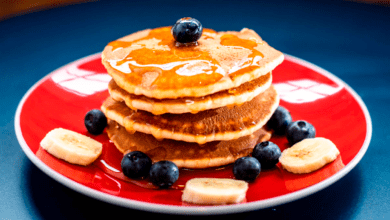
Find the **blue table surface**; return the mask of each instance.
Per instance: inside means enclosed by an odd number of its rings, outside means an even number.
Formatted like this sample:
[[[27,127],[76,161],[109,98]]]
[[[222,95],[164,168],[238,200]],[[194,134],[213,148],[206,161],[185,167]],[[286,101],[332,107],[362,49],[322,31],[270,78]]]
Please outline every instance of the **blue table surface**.
[[[57,68],[82,57],[102,51],[107,43],[122,36],[143,29],[171,25],[181,17],[194,17],[201,21],[204,27],[212,28],[218,31],[227,30],[239,30],[246,27],[256,30],[270,45],[285,53],[293,55],[313,63],[331,72],[348,84],[361,96],[371,115],[373,126],[372,140],[367,152],[358,165],[344,177],[332,185],[310,196],[288,203],[262,210],[234,214],[230,216],[246,219],[270,218],[275,219],[390,219],[390,171],[389,164],[390,152],[389,148],[390,132],[390,7],[366,4],[347,1],[226,1],[169,1],[147,1],[99,1],[73,5],[28,14],[8,19],[0,22],[0,87],[1,91],[0,174],[0,219],[46,219],[133,218],[137,214],[147,217],[158,217],[182,218],[183,216],[171,216],[124,208],[102,202],[76,192],[62,185],[40,171],[24,154],[16,138],[14,128],[14,116],[18,103],[27,90],[41,78]],[[199,218],[193,216],[185,218]],[[215,218],[209,216],[201,218]]]

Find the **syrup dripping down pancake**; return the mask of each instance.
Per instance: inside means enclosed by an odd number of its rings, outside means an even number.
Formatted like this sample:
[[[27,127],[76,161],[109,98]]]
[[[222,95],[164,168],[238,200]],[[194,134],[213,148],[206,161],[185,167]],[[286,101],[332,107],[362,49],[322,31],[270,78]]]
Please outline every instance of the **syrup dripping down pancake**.
[[[104,101],[101,108],[107,118],[114,120],[127,129],[130,133],[136,131],[148,134],[152,134],[156,139],[170,139],[189,142],[195,142],[201,144],[208,142],[220,140],[230,140],[251,134],[265,125],[279,104],[279,97],[272,84],[269,89],[254,98],[250,101],[246,102],[239,106],[228,107],[224,107],[202,111],[196,114],[187,113],[181,114],[172,114],[154,115],[148,112],[140,110],[135,111],[126,106],[125,102],[118,102],[109,97]]]
[[[239,87],[219,92],[203,97],[187,97],[175,99],[159,99],[149,98],[145,96],[128,93],[117,85],[114,80],[111,80],[108,87],[112,98],[117,101],[124,101],[129,108],[136,110],[142,110],[150,112],[155,115],[158,115],[168,113],[174,114],[191,113],[197,113],[204,110],[213,109],[229,105],[239,105],[252,99],[270,87],[272,80],[271,72],[258,78],[240,85]]]
[[[138,132],[132,134],[127,132],[125,128],[113,120],[109,120],[107,128],[107,133],[109,137],[120,152],[125,153],[133,151],[141,151],[148,155],[152,160],[154,162],[164,160],[168,160],[174,162],[179,167],[189,168],[193,169],[214,167],[226,165],[232,163],[237,159],[241,157],[250,155],[255,145],[260,142],[269,140],[271,136],[271,133],[261,128],[252,134],[234,140],[226,141],[215,141],[200,145],[196,143],[190,143],[166,139],[159,141],[151,135]]]
[[[132,94],[145,96],[158,99],[175,99],[181,97],[201,97],[237,87],[244,83],[255,79],[270,72],[283,61],[284,57],[283,53],[271,47],[252,30],[244,28],[239,32],[232,31],[226,32],[217,32],[205,28],[201,37],[194,46],[178,46],[171,34],[171,27],[163,27],[159,28],[143,30],[129,35],[107,44],[102,54],[102,62],[108,73],[121,88]]]

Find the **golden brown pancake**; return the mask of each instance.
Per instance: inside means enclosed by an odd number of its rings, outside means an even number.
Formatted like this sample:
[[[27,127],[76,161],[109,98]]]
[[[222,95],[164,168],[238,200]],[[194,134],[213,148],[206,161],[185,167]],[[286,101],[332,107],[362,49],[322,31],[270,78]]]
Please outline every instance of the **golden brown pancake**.
[[[279,104],[279,96],[272,85],[267,90],[254,98],[250,101],[246,102],[239,106],[223,107],[202,111],[196,114],[187,113],[181,114],[172,114],[154,115],[148,112],[140,110],[135,111],[127,107],[125,103],[115,101],[110,97],[106,99],[101,108],[107,118],[114,120],[124,127],[130,132],[136,131],[148,134],[152,134],[156,139],[170,139],[189,142],[194,142],[202,144],[208,142],[222,140],[230,140],[251,134],[265,125]]]
[[[201,97],[240,86],[242,84],[255,79],[270,72],[283,61],[284,57],[282,53],[271,47],[252,30],[244,28],[239,32],[232,31],[226,32],[216,32],[210,29],[203,29],[203,34],[194,46],[178,46],[171,34],[171,27],[153,28],[134,33],[109,43],[105,48],[102,54],[102,62],[109,74],[121,88],[132,94],[145,96],[158,99],[174,99],[180,97]]]
[[[239,158],[250,154],[256,144],[270,139],[271,133],[263,129],[256,130],[253,134],[229,141],[215,141],[200,145],[196,143],[190,143],[166,139],[159,141],[151,135],[138,132],[131,134],[127,132],[125,128],[114,121],[110,120],[107,127],[107,134],[120,152],[125,153],[132,151],[141,151],[148,155],[152,160],[154,162],[165,160],[173,161],[178,167],[193,168],[202,168],[215,167],[225,165],[232,163]]]
[[[238,105],[251,100],[258,95],[266,90],[271,85],[272,79],[271,72],[258,78],[243,84],[238,87],[216,93],[202,97],[187,97],[175,99],[159,99],[151,98],[141,95],[135,95],[127,92],[119,87],[114,80],[111,80],[108,86],[111,97],[117,101],[124,101],[129,108],[136,110],[142,110],[150,112],[155,115],[158,115],[168,113],[176,114],[189,113],[195,113],[209,109],[213,109],[229,105]]]

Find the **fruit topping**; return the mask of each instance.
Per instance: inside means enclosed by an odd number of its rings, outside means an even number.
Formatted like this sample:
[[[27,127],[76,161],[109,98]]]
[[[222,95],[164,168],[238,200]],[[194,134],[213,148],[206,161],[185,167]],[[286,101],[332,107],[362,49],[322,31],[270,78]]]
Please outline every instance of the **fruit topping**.
[[[291,147],[283,151],[281,156],[279,160],[283,168],[290,172],[299,174],[308,173],[312,172],[321,168],[327,164],[335,160],[340,153],[338,149],[334,143],[328,139],[324,138],[316,137],[318,138],[311,138],[305,139],[295,144]]]
[[[285,108],[279,105],[268,122],[267,125],[270,129],[274,130],[275,134],[278,135],[284,135],[286,131],[287,126],[292,122],[292,118],[289,111]]]
[[[147,176],[152,165],[152,161],[145,153],[138,151],[135,151],[125,154],[121,162],[121,167],[124,175],[130,178],[139,178]]]
[[[194,178],[187,181],[182,195],[182,201],[195,204],[214,205],[228,204],[239,203],[245,199],[248,188],[248,183],[244,181],[224,178]]]
[[[90,110],[85,116],[84,121],[85,126],[89,133],[94,134],[92,135],[97,135],[102,133],[107,125],[107,119],[103,112],[97,109],[92,109],[94,110]]]
[[[171,30],[171,32],[173,36],[177,42],[186,44],[187,43],[191,43],[195,42],[201,37],[203,30],[202,24],[196,19],[188,17],[186,17],[178,20],[173,26]]]
[[[268,169],[273,167],[279,162],[279,158],[281,155],[281,151],[279,147],[274,143],[269,141],[263,141],[265,142],[258,143],[254,148],[252,153],[252,157],[256,158],[260,163],[262,168]]]
[[[153,164],[150,169],[149,176],[150,181],[156,186],[160,187],[161,188],[167,188],[171,186],[176,182],[179,177],[179,170],[177,166],[173,162],[169,161],[160,161]]]
[[[249,157],[242,157],[236,160],[233,166],[233,173],[236,179],[243,180],[249,182],[254,181],[259,175],[261,171],[261,167],[260,163],[256,158],[247,156]]]
[[[47,133],[40,143],[43,149],[44,149],[49,153],[58,158],[66,161],[73,164],[83,165],[85,166],[90,164],[98,158],[102,152],[102,144],[95,140],[79,133],[65,129],[61,128],[56,128]]]
[[[304,139],[309,138],[314,138],[316,134],[316,133],[315,129],[313,125],[305,121],[301,120],[293,122],[287,127],[286,132],[286,137],[290,145],[293,145],[298,142]]]

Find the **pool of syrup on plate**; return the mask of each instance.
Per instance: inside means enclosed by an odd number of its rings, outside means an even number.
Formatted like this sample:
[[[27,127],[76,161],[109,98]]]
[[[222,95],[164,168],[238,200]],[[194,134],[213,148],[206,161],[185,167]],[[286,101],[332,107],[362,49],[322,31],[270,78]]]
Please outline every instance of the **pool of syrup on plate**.
[[[296,174],[290,173],[283,169],[279,163],[273,168],[266,170],[263,169],[255,182],[250,182],[249,187],[254,186],[262,188],[265,188],[264,196],[269,195],[275,196],[305,188],[322,181],[338,172],[345,166],[340,155],[336,160],[326,165],[322,168],[311,173],[305,174]],[[125,176],[124,175],[121,170],[121,161],[123,157],[123,154],[117,150],[115,146],[108,138],[106,134],[101,134],[98,139],[103,145],[103,150],[102,154],[92,165],[96,166],[105,173],[117,179],[146,189],[157,190],[158,188],[151,183],[147,177],[142,179],[132,179]],[[233,169],[233,164],[205,169],[191,169],[179,168],[179,178],[168,190],[183,190],[187,181],[192,178],[203,177],[226,178],[235,179],[232,169]],[[283,136],[273,136],[270,141],[271,141],[278,145],[282,151],[289,146],[285,137]],[[266,189],[272,182],[272,189]]]
[[[101,155],[93,164],[111,176],[126,182],[139,186],[143,188],[152,189],[159,189],[155,186],[146,178],[136,179],[132,179],[125,176],[122,172],[121,165],[121,161],[123,157],[123,154],[117,150],[114,144],[107,137],[103,141],[99,139],[103,144],[103,151]],[[176,189],[180,190],[184,188],[186,181],[192,178],[199,177],[229,178],[233,179],[235,178],[232,170],[233,168],[233,164],[217,167],[202,169],[195,169],[179,168],[179,179],[169,189]],[[279,138],[274,138],[273,141],[277,143]],[[106,136],[106,134],[102,134],[101,136]],[[277,166],[274,170],[278,170]]]

